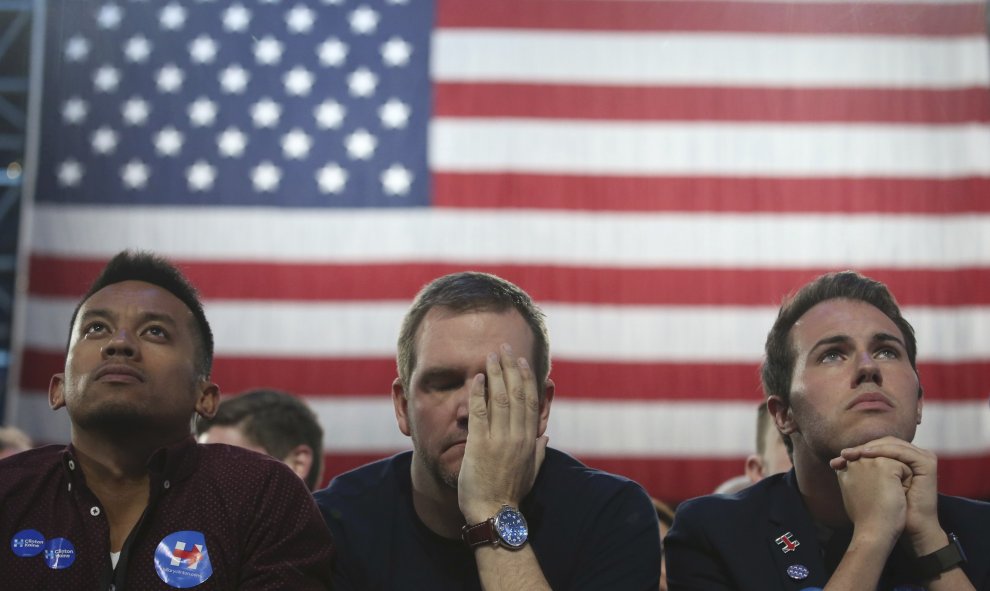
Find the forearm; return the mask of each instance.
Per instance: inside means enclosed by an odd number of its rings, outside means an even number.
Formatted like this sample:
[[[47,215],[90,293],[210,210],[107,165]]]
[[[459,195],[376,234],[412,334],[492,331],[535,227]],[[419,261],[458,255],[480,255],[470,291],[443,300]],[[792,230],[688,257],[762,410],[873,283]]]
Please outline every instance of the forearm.
[[[534,591],[551,590],[531,546],[527,545],[517,551],[493,545],[485,545],[474,550],[482,589],[486,591]]]

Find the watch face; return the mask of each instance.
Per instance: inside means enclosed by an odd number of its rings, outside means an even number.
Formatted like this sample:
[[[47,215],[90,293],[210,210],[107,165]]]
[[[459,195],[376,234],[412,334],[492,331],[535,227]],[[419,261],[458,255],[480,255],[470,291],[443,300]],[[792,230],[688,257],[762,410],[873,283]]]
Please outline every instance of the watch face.
[[[521,547],[526,541],[528,537],[528,526],[525,519],[521,513],[511,508],[506,506],[498,513],[495,519],[495,529],[502,541],[509,546],[516,548]]]

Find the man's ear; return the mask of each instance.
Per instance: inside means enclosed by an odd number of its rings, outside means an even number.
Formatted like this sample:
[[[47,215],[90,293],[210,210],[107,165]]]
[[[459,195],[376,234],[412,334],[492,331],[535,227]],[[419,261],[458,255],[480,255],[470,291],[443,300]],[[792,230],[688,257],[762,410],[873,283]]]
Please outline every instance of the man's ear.
[[[219,405],[220,393],[218,385],[204,378],[200,382],[195,409],[196,413],[206,419],[212,419],[216,413]]]
[[[52,410],[57,410],[65,406],[64,391],[64,384],[65,378],[64,373],[57,373],[52,376],[49,386],[49,402]]]
[[[793,419],[789,405],[776,395],[770,395],[767,400],[767,405],[770,416],[772,417],[779,432],[785,435],[789,435],[797,430],[797,426]]]
[[[411,431],[408,418],[408,400],[405,395],[404,387],[401,378],[397,377],[392,384],[392,399],[397,423],[401,433],[407,436],[411,436]]]
[[[762,458],[757,454],[751,454],[746,458],[745,465],[745,474],[750,481],[750,482],[755,483],[761,480],[765,477],[764,464]]]
[[[283,458],[283,462],[291,468],[305,482],[315,459],[312,449],[308,445],[300,444],[289,451],[285,458]]]
[[[917,401],[916,416],[916,424],[920,425],[922,421],[922,414],[924,402],[923,396],[922,398],[920,387],[919,389],[919,396]]]
[[[546,431],[548,424],[550,409],[555,393],[555,385],[552,379],[548,378],[546,381],[544,391],[544,399],[540,402],[539,415],[539,419],[537,437],[542,436]]]

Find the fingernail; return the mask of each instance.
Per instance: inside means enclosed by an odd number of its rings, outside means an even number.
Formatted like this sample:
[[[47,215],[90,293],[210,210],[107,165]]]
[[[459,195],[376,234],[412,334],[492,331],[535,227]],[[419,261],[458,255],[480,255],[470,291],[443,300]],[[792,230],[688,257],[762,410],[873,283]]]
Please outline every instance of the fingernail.
[[[501,346],[502,351],[503,351],[507,354],[511,354],[512,350],[511,346],[507,343],[503,343]]]
[[[488,354],[488,361],[491,362],[497,362],[498,360],[498,356],[497,354],[493,352]]]
[[[518,365],[522,368],[528,369],[529,365],[526,359],[521,357],[518,360]]]

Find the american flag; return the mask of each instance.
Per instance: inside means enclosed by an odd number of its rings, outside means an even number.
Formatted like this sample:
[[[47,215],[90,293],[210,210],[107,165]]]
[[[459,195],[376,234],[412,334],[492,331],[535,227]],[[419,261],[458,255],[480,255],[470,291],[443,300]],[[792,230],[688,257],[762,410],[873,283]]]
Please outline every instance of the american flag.
[[[46,7],[37,179],[24,233],[29,266],[18,316],[11,416],[40,439],[65,441],[67,416],[47,409],[47,380],[61,367],[70,310],[104,261],[123,247],[152,249],[178,262],[204,294],[217,339],[215,378],[227,393],[268,385],[301,394],[315,407],[324,425],[329,474],[410,446],[396,428],[389,394],[399,322],[417,288],[440,274],[468,268],[494,272],[527,289],[548,311],[557,393],[550,420],[551,443],[591,464],[638,479],[655,496],[670,502],[708,492],[741,469],[753,446],[762,344],[782,296],[823,271],[854,268],[889,283],[917,330],[926,403],[917,443],[939,452],[942,491],[990,498],[990,71],[985,2],[972,0],[846,2],[511,0],[68,1],[52,0]]]

